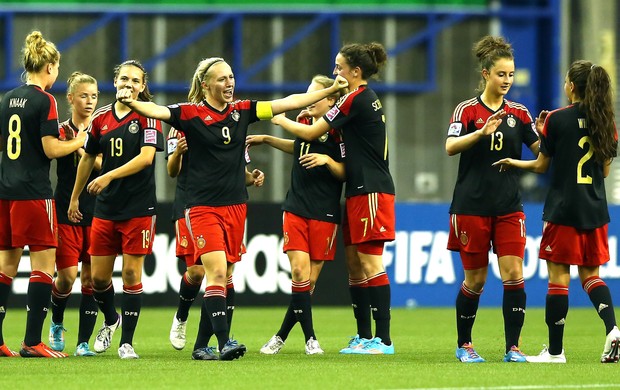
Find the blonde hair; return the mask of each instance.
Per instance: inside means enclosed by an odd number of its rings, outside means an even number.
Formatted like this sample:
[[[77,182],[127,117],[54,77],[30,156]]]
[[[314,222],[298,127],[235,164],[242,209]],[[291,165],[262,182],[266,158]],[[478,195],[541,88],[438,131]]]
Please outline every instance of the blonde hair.
[[[45,40],[40,31],[33,31],[26,37],[24,46],[22,50],[23,58],[22,62],[26,73],[38,73],[48,64],[55,64],[59,62],[60,58],[60,53],[57,49],[54,43]],[[27,75],[23,74],[22,77],[25,81]]]
[[[331,87],[334,84],[335,80],[327,76],[319,74],[320,75],[316,75],[312,78],[311,82],[320,84],[321,85],[325,88]],[[347,93],[346,89],[344,90],[339,90],[330,95],[325,98],[330,99],[334,99],[334,101],[337,101],[342,95]]]
[[[93,77],[87,74],[78,71],[74,71],[70,76],[67,81],[67,94],[74,93],[78,85],[85,83],[97,85],[97,80]]]
[[[192,78],[190,89],[188,96],[188,101],[192,103],[198,103],[205,98],[204,93],[202,86],[202,82],[208,80],[208,70],[216,63],[221,62],[225,62],[223,58],[217,57],[213,57],[201,60],[198,65]]]

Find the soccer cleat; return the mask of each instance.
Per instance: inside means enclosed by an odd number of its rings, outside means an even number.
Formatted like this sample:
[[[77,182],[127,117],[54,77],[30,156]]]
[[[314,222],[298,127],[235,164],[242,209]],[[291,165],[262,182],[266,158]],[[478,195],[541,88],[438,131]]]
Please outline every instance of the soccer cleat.
[[[84,356],[82,357],[96,356],[95,352],[90,350],[87,342],[83,342],[78,345],[74,354],[74,356]]]
[[[11,350],[6,344],[2,344],[1,346],[0,344],[0,357],[15,357],[19,356],[19,353]]]
[[[134,350],[134,349],[131,344],[125,343],[118,348],[118,354],[121,359],[138,359],[139,357]]]
[[[603,353],[601,357],[601,363],[615,363],[619,361],[620,353],[620,331],[617,326],[615,326],[606,337],[606,339]]]
[[[64,333],[66,330],[63,325],[63,323],[57,323],[51,322],[50,327],[49,336],[49,340],[50,346],[53,350],[58,351],[63,351],[65,347]]]
[[[194,350],[192,353],[192,360],[219,360],[219,358],[216,354],[215,352],[215,348],[211,347],[202,347],[204,348],[199,348]]]
[[[465,343],[460,347],[456,349],[456,358],[460,360],[461,362],[466,363],[480,363],[485,362],[485,359],[480,356],[475,350],[472,343]]]
[[[526,356],[527,362],[534,363],[566,363],[566,358],[563,349],[559,355],[551,355],[548,350],[547,346],[544,346],[542,350],[539,355],[533,356]]]
[[[364,338],[360,338],[359,335],[354,335],[356,336],[352,336],[349,342],[348,346],[340,350],[339,353],[344,354],[353,354],[355,350],[363,348],[370,340]]]
[[[237,359],[244,355],[247,349],[245,345],[239,343],[233,339],[229,339],[224,346],[220,352],[219,360],[232,360]]]
[[[376,354],[393,355],[395,352],[393,344],[389,345],[385,345],[379,337],[376,337],[367,341],[361,348],[353,349],[351,354],[370,354],[374,355]]]
[[[512,346],[509,351],[505,354],[503,361],[506,362],[515,362],[519,363],[523,362],[527,362],[526,356],[523,354],[517,346]]]
[[[274,335],[268,341],[268,342],[261,347],[260,352],[262,354],[266,354],[271,355],[276,354],[281,350],[285,343],[281,338],[280,336]]]
[[[121,324],[121,316],[118,316],[117,320],[114,324],[110,325],[106,325],[105,320],[102,326],[99,330],[96,336],[94,343],[94,348],[95,352],[100,353],[104,352],[110,347],[113,335],[116,330]]]
[[[173,320],[169,338],[172,345],[176,350],[181,350],[185,347],[186,343],[186,335],[187,321],[180,321],[177,317],[175,312]]]
[[[306,355],[323,354],[324,354],[324,352],[321,348],[318,341],[312,337],[307,341],[307,342],[305,346],[305,351]]]
[[[34,346],[26,346],[23,342],[19,353],[22,357],[27,358],[32,357],[55,358],[63,358],[68,357],[68,354],[61,352],[55,351],[43,343],[40,343]]]

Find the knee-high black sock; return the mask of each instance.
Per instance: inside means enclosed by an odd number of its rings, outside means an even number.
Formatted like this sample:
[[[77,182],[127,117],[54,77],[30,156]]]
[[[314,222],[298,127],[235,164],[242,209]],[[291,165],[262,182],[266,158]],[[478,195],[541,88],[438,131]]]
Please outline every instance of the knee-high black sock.
[[[48,305],[51,299],[52,283],[52,276],[41,271],[32,271],[29,283],[27,297],[27,303],[28,311],[27,316],[26,331],[24,341],[25,345],[29,346],[33,346],[41,343],[41,336],[43,324],[48,310]]]
[[[98,290],[95,288],[93,288],[93,297],[98,305],[99,309],[104,316],[105,323],[108,325],[113,325],[118,319],[118,314],[116,311],[114,301],[114,290],[113,285],[110,281],[110,284],[102,290]]]
[[[597,276],[588,278],[584,281],[583,286],[599,316],[604,322],[607,335],[616,325],[616,321],[612,299],[609,289],[605,282]]]
[[[186,321],[188,317],[190,309],[200,290],[200,282],[196,283],[189,278],[187,272],[185,272],[181,280],[179,290],[179,300],[177,309],[176,314],[177,319],[181,321]]]
[[[385,272],[382,272],[368,279],[368,288],[371,310],[376,326],[376,337],[380,338],[385,345],[391,345],[390,329],[391,311],[391,290],[388,277]]]
[[[524,323],[526,304],[526,294],[524,288],[524,279],[518,280],[508,280],[503,282],[504,286],[503,301],[502,308],[504,321],[505,337],[505,343],[506,353],[510,350],[512,346],[519,346],[520,333]]]
[[[71,294],[71,289],[67,292],[61,292],[57,289],[54,283],[52,286],[51,300],[52,316],[52,322],[57,323],[55,324],[63,323],[64,319],[64,314],[68,300]]]
[[[349,290],[352,302],[352,305],[357,326],[357,332],[360,338],[371,339],[372,337],[370,306],[370,298],[368,290],[368,282],[365,280],[353,280],[349,279]]]
[[[79,310],[79,328],[76,346],[84,342],[88,343],[93,332],[96,323],[98,312],[98,307],[93,297],[93,293],[91,288],[82,287],[82,293]]]
[[[472,331],[478,309],[480,294],[481,296],[482,291],[476,292],[468,288],[463,281],[456,300],[456,313],[457,335],[457,344],[459,348],[464,344],[472,342]]]
[[[226,311],[226,305],[225,288],[218,286],[209,286],[206,290],[206,304],[207,312],[210,318],[215,336],[217,337],[219,350],[221,351],[229,338],[229,332]]]
[[[133,345],[133,338],[138,321],[141,309],[143,288],[142,287],[142,282],[134,286],[123,286],[123,299],[121,307],[122,313],[122,333],[119,346],[126,343]]]
[[[280,328],[276,334],[278,336],[284,341],[288,338],[289,333],[297,322],[297,318],[294,311],[292,297]]]
[[[546,297],[545,316],[545,321],[548,327],[549,341],[549,345],[548,349],[550,354],[555,355],[561,354],[563,347],[563,336],[564,328],[569,306],[568,293],[568,286],[557,285],[549,283],[548,286],[548,293]]]
[[[201,312],[199,325],[196,340],[194,346],[194,350],[201,348],[207,347],[210,339],[213,334],[213,329],[210,316],[208,312],[206,301],[206,297],[203,297],[201,307]]]
[[[0,273],[0,345],[4,345],[3,332],[3,322],[5,318],[8,299],[11,290],[11,286],[13,279],[9,277],[3,273]]]
[[[232,280],[232,276],[230,276],[227,283],[226,290],[226,305],[227,321],[229,332],[232,332],[232,324],[233,316],[235,308],[235,291],[234,286]]]
[[[313,325],[310,290],[310,280],[305,280],[307,281],[297,282],[293,281],[292,286],[292,291],[291,302],[295,316],[302,328],[306,341],[308,341],[311,337],[316,339],[313,327]]]

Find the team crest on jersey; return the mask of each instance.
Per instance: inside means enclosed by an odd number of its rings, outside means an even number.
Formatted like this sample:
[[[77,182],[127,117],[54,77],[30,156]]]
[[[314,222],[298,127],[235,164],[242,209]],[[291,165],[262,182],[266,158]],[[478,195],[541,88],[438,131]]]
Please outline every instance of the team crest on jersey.
[[[132,121],[128,127],[129,132],[133,134],[136,134],[139,130],[139,126],[137,122]]]
[[[240,118],[240,113],[236,110],[234,110],[231,114],[231,118],[236,122],[238,122]]]
[[[329,134],[330,133],[326,133],[322,135],[318,138],[318,141],[322,143],[323,143],[327,141]]]
[[[469,240],[466,232],[462,231],[460,234],[460,241],[462,245],[467,245]]]
[[[288,233],[289,232],[284,232],[284,245],[287,245],[288,244],[290,239]]]
[[[448,136],[460,136],[462,129],[462,123],[458,122],[455,122],[450,124],[448,132]]]
[[[196,244],[199,249],[203,249],[206,244],[206,240],[201,236],[196,240]]]
[[[188,244],[188,241],[186,237],[184,235],[181,241],[180,246],[184,248],[187,248]]]
[[[512,128],[516,126],[516,120],[513,116],[509,116],[506,121],[508,126]]]

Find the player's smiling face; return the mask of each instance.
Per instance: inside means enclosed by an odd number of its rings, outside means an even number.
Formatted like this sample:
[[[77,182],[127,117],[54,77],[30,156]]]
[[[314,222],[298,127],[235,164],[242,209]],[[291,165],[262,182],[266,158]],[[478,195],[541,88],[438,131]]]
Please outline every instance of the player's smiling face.
[[[331,107],[329,106],[334,104],[334,99],[329,97],[321,100],[307,107],[308,112],[313,118],[318,119],[322,117]],[[312,92],[320,90],[326,88],[321,84],[316,82],[312,82],[308,88],[306,92]]]
[[[227,103],[232,102],[234,97],[235,78],[231,67],[225,62],[220,62],[213,65],[208,71],[208,75],[203,83],[203,87],[205,91],[205,95],[209,104],[215,108],[219,109],[223,109]]]
[[[486,86],[485,91],[497,96],[500,95],[506,95],[513,83],[515,70],[514,60],[506,58],[499,58],[495,63],[490,70],[483,70],[483,75],[486,80]]]
[[[135,66],[131,65],[125,65],[120,68],[118,75],[114,81],[114,86],[119,90],[127,88],[132,90],[132,99],[137,100],[139,94],[145,89],[144,78],[144,74],[142,70]]]

